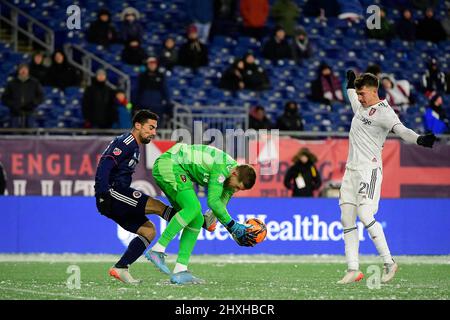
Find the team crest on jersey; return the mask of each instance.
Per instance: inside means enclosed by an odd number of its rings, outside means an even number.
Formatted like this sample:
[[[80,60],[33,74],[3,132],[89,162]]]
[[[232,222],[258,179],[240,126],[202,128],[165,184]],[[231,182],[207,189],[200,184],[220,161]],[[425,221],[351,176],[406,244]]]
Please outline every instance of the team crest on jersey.
[[[376,109],[375,108],[371,108],[371,110],[369,112],[369,116],[372,116],[376,111]]]
[[[133,193],[133,197],[137,199],[141,197],[142,195],[142,193],[138,191],[134,191]]]
[[[187,180],[187,179],[185,175],[180,175],[181,180],[184,182],[188,181]]]
[[[122,150],[118,148],[116,148],[113,150],[113,154],[116,156],[119,156],[122,152]]]
[[[223,184],[225,180],[225,176],[221,175],[218,177],[218,182],[222,184],[222,182]]]

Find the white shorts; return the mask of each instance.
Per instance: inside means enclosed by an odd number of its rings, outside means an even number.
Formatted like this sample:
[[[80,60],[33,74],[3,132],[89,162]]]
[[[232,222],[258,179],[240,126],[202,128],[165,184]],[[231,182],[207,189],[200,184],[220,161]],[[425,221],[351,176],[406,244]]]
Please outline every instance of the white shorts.
[[[374,206],[373,207],[375,214],[377,210],[381,192],[382,176],[382,168],[377,168],[365,170],[354,170],[346,168],[340,190],[339,205],[346,203],[352,204],[357,206],[366,205]]]

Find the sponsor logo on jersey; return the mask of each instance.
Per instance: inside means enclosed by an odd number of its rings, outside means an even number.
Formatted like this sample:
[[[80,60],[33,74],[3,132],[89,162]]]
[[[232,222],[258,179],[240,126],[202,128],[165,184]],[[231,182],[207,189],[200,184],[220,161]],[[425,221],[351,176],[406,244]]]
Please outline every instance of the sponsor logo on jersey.
[[[371,108],[371,110],[369,112],[369,116],[372,116],[376,111],[376,109],[375,108]]]
[[[187,180],[186,176],[184,175],[180,175],[181,180],[185,183]]]
[[[142,193],[138,191],[134,191],[133,193],[133,197],[136,198],[140,198],[142,195]]]
[[[122,150],[118,148],[116,148],[113,150],[113,154],[116,156],[119,156],[122,152]]]
[[[371,125],[371,121],[363,117],[360,118],[360,119],[363,123],[363,124],[367,125]]]

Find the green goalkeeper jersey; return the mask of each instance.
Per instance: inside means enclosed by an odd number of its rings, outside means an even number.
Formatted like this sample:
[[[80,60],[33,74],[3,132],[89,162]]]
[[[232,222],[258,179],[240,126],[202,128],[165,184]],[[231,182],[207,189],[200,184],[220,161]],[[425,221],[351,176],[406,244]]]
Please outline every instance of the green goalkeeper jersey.
[[[174,163],[178,165],[187,173],[191,180],[197,182],[199,185],[206,186],[208,191],[208,199],[207,197],[208,206],[214,213],[222,224],[228,224],[232,219],[227,210],[226,206],[231,197],[234,193],[233,189],[224,186],[224,182],[230,175],[231,170],[237,166],[237,163],[231,156],[217,148],[211,146],[195,144],[193,145],[178,143],[168,150]]]

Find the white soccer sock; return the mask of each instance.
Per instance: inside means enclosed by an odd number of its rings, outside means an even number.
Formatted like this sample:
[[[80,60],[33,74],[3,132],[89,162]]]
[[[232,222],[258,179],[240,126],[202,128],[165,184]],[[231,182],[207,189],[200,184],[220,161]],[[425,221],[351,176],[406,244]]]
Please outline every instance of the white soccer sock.
[[[153,251],[160,252],[164,253],[166,249],[167,248],[163,246],[157,242],[152,248],[151,250]]]
[[[351,230],[352,229],[344,229],[344,233],[345,251],[346,261],[348,266],[348,270],[359,270],[359,239],[358,230],[355,226],[356,229]],[[346,230],[349,230],[347,233]]]
[[[187,271],[188,269],[187,270],[187,265],[179,264],[181,263],[176,263],[175,267],[174,268],[173,273],[179,273],[177,272]]]
[[[392,257],[388,246],[387,243],[383,229],[380,223],[374,220],[367,228],[369,234],[379,254],[382,258],[385,264],[386,263],[393,263]]]
[[[356,221],[356,206],[354,205],[345,203],[341,205],[341,221],[343,228],[345,248],[345,252],[346,260],[348,266],[348,270],[359,270],[359,239],[358,230],[355,225]]]

